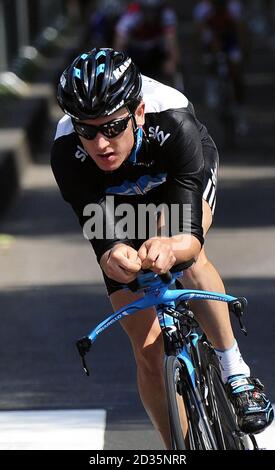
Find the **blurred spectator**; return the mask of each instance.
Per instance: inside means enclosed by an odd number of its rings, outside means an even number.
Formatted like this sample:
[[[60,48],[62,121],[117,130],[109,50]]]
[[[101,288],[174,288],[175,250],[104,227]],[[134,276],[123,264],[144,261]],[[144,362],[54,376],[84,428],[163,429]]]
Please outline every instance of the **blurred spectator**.
[[[179,49],[177,37],[177,19],[175,11],[168,4],[162,0],[138,0],[130,4],[125,14],[123,14],[117,24],[114,45],[114,49],[127,51],[139,67],[142,73],[156,79],[161,80],[170,85],[181,87],[175,82],[179,77],[178,71],[179,63]]]
[[[237,113],[244,131],[245,130],[243,106],[244,101],[243,61],[248,49],[247,44],[247,35],[245,29],[243,18],[243,7],[241,2],[237,0],[218,0],[206,1],[199,1],[194,10],[194,17],[200,37],[203,59],[205,65],[208,73],[206,84],[206,102],[209,107],[213,107],[218,106],[217,83],[221,69],[223,74],[227,71],[228,79],[232,82]]]
[[[125,2],[122,0],[98,0],[96,7],[90,19],[90,27],[92,39],[92,47],[113,47],[115,28],[117,22],[120,17],[125,9]]]

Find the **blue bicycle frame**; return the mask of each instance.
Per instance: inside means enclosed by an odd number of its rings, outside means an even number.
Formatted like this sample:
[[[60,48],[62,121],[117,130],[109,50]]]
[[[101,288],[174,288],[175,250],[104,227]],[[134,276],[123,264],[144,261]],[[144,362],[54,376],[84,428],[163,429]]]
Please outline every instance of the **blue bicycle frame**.
[[[161,304],[174,307],[176,302],[180,301],[197,300],[210,300],[226,302],[234,306],[235,309],[241,311],[239,315],[239,321],[246,303],[246,298],[238,298],[228,295],[220,293],[197,290],[181,289],[168,289],[174,283],[177,278],[183,276],[183,271],[173,273],[169,284],[164,283],[157,274],[152,272],[140,274],[138,277],[139,290],[143,291],[145,296],[125,306],[109,316],[100,323],[90,332],[88,336],[81,338],[77,343],[78,350],[82,359],[85,372],[89,376],[84,357],[92,345],[100,334],[115,323],[125,317],[133,314],[140,310]],[[188,349],[185,345],[178,356],[185,364],[191,378],[193,384],[195,387],[195,375],[191,357],[189,353]],[[200,337],[193,333],[192,338],[194,346]]]

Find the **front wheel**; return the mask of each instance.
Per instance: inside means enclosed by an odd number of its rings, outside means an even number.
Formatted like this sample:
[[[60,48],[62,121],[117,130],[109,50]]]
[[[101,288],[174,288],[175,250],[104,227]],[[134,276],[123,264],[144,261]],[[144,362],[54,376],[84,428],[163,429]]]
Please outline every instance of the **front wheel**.
[[[190,384],[182,364],[175,356],[167,356],[165,362],[165,379],[168,407],[172,449],[175,450],[183,450],[187,449],[198,450],[208,450],[217,448],[215,438],[203,407],[201,397],[198,398],[191,384]]]

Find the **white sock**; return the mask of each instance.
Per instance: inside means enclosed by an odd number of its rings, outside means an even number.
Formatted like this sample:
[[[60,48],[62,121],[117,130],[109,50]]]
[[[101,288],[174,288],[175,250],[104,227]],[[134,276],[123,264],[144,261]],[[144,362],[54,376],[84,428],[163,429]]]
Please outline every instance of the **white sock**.
[[[219,360],[219,364],[220,366],[222,379],[225,384],[229,376],[233,375],[242,374],[247,375],[245,376],[250,376],[250,369],[248,365],[244,361],[242,357],[236,340],[233,345],[229,350],[222,351],[215,349],[216,354]]]

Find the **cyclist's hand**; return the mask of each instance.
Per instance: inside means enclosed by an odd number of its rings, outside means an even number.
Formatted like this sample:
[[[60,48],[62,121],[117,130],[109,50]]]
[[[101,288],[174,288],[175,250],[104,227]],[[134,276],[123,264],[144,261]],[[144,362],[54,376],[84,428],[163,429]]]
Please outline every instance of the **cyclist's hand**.
[[[141,246],[138,252],[138,255],[142,263],[142,269],[150,269],[157,274],[161,274],[165,273],[175,264],[176,260],[172,248],[172,244],[169,238],[154,237],[148,240]]]
[[[134,280],[141,268],[141,261],[136,250],[129,246],[124,244],[116,245],[110,250],[103,255],[100,261],[100,264],[103,270],[108,277],[122,283],[128,283]]]

